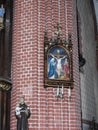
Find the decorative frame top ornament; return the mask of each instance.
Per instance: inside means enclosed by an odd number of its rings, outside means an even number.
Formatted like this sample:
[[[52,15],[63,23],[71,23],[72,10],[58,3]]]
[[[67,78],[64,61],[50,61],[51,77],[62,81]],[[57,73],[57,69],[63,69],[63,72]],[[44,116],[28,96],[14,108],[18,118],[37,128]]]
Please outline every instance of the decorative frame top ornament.
[[[55,87],[62,86],[67,87],[71,86],[72,89],[73,87],[73,70],[72,53],[72,48],[71,35],[69,35],[68,41],[64,40],[61,39],[61,37],[62,31],[61,33],[62,28],[60,24],[59,23],[54,27],[58,30],[55,32],[56,38],[54,39],[49,39],[47,35],[47,32],[45,32],[44,40],[45,58],[44,56],[45,60],[45,87]]]

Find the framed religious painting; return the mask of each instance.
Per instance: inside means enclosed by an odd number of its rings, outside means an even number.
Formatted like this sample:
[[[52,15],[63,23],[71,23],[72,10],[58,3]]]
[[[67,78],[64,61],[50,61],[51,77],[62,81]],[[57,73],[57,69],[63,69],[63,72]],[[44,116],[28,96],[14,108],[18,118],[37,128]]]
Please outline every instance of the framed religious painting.
[[[44,45],[45,49],[45,87],[57,87],[61,85],[63,85],[65,87],[73,87],[73,70],[72,53],[72,46],[71,39],[68,40],[68,42],[64,41],[61,40],[60,37],[57,37],[57,39],[52,39],[54,40],[50,39],[50,41],[47,37],[47,34],[45,34],[45,41]]]

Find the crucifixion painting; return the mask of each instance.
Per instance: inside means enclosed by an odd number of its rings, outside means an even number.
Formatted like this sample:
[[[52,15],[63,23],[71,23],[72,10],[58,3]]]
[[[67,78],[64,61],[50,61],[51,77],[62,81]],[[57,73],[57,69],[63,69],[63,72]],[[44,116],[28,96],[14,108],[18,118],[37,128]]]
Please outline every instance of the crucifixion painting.
[[[55,26],[54,33],[56,35],[51,38],[48,37],[47,32],[48,31],[45,31],[44,42],[44,55],[45,53],[44,57],[45,63],[44,70],[45,74],[44,77],[45,75],[44,79],[45,77],[44,84],[45,82],[45,87],[53,87],[62,86],[62,85],[67,88],[67,87],[71,86],[72,89],[73,87],[73,68],[72,53],[73,55],[72,46],[71,36],[69,33],[68,38],[66,41],[66,37],[64,41],[62,30],[61,32],[62,28],[62,27],[59,23]]]
[[[53,47],[53,48],[49,50],[47,57],[48,61],[47,59],[47,65],[48,63],[47,68],[48,66],[47,71],[48,69],[47,73],[49,74],[47,74],[49,79],[62,80],[69,80],[70,76],[70,70],[69,66],[70,68],[69,63],[70,62],[69,57],[67,53],[63,47],[59,46],[57,46]]]

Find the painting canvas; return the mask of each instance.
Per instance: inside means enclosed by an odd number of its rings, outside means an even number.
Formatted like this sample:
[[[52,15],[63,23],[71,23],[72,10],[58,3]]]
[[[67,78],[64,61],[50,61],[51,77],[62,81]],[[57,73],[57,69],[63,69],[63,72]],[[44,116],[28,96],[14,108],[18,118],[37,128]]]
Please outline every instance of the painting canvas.
[[[50,49],[49,49],[47,57],[47,68],[48,72],[47,70],[47,75],[48,79],[61,80],[69,80],[70,78],[70,63],[69,56],[67,52],[63,47],[59,46],[55,46],[53,47]]]

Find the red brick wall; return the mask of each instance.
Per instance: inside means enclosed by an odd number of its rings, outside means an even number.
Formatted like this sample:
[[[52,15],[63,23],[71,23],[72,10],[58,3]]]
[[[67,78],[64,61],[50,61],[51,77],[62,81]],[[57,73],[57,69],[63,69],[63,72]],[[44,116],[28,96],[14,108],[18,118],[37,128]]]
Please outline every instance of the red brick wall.
[[[37,129],[44,130],[81,130],[81,120],[80,101],[79,78],[78,57],[77,36],[76,29],[77,31],[75,18],[76,16],[76,9],[75,0],[70,0],[66,1],[62,0],[54,1],[56,0],[32,0],[28,1],[24,0],[14,0],[14,6],[13,39],[13,43],[12,66],[12,72],[13,86],[11,100],[11,130],[16,130],[16,119],[14,115],[15,107],[17,102],[19,102],[19,98],[21,95],[25,95],[26,102],[30,107],[31,112],[31,116],[29,119],[29,130],[39,130]],[[53,25],[56,25],[59,20],[62,25],[63,29],[63,34],[62,38],[68,37],[68,33],[72,33],[73,50],[74,78],[74,88],[72,92],[71,102],[69,102],[68,97],[68,91],[66,88],[64,91],[64,100],[56,100],[54,93],[54,88],[44,88],[44,32],[47,28],[49,37],[51,37],[54,29]]]
[[[81,100],[80,85],[79,70],[79,66],[78,59],[79,61],[78,56],[78,44],[77,40],[78,42],[77,35],[77,23],[76,18],[77,20],[76,15],[77,17],[76,13],[77,15],[76,8],[76,1],[73,0],[72,5],[73,5],[72,8],[73,6],[72,13],[73,11],[72,16],[72,34],[73,50],[73,66],[74,82],[73,97],[74,108],[73,109],[75,110],[74,113],[72,113],[75,117],[76,120],[74,121],[76,129],[76,130],[80,130],[82,129],[81,124]]]

